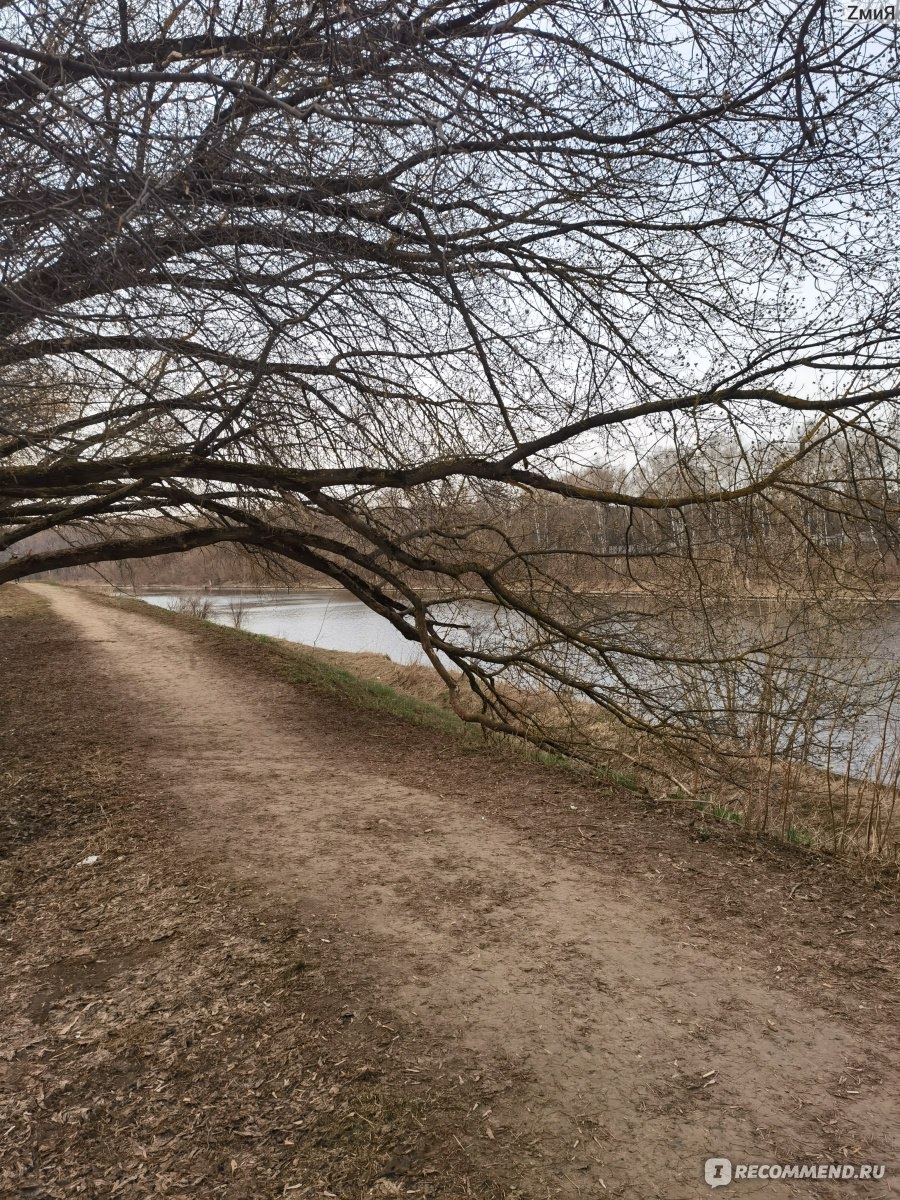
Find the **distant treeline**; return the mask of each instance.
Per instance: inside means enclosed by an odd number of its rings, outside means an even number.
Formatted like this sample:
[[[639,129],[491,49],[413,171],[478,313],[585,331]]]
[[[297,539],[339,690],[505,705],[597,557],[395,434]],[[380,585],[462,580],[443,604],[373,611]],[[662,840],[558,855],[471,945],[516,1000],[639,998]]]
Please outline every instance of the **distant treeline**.
[[[801,472],[786,473],[777,486],[740,491],[743,457],[721,450],[697,460],[680,460],[676,454],[658,454],[626,472],[597,468],[567,477],[566,483],[592,490],[592,500],[487,483],[419,488],[387,505],[383,496],[368,512],[369,526],[379,531],[398,577],[415,577],[417,586],[478,588],[477,577],[460,574],[462,563],[488,564],[518,588],[531,582],[540,589],[560,585],[581,590],[688,583],[698,575],[730,589],[753,591],[778,586],[816,587],[832,585],[890,588],[900,585],[900,488],[883,461],[867,464],[864,453],[804,461]],[[303,587],[327,582],[327,574],[292,560],[233,543],[155,558],[135,559],[56,571],[52,576],[70,581],[103,580],[121,587],[178,586],[201,587],[285,585]],[[289,510],[267,509],[260,515],[323,543],[352,548],[378,562],[379,549],[331,516],[304,514],[301,528]],[[70,532],[70,540],[115,534],[108,524]],[[49,533],[33,538],[28,548],[45,549],[60,544],[60,534]],[[141,522],[142,533],[170,528],[159,518]],[[746,473],[752,479],[764,474],[765,462],[756,461]],[[135,530],[125,518],[116,527],[122,537]],[[319,546],[323,564],[341,557]],[[730,493],[731,499],[716,501],[717,490]],[[448,570],[428,570],[428,562]],[[609,497],[598,502],[598,488]],[[627,503],[638,495],[642,505]],[[408,561],[394,552],[400,546]]]

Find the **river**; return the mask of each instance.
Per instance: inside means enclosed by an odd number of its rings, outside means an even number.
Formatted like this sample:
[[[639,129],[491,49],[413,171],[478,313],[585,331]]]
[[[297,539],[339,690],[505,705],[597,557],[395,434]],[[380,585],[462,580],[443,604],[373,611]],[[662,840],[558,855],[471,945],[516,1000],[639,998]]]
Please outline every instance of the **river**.
[[[816,669],[812,682],[802,674],[805,650],[789,659],[792,668],[802,667],[796,679],[781,677],[778,725],[808,725],[807,735],[820,744],[826,735],[842,743],[862,774],[870,774],[872,757],[880,746],[895,763],[900,739],[897,723],[900,650],[900,606],[886,604],[874,624],[871,613],[854,633],[854,621],[836,625],[827,654],[807,656]],[[381,654],[402,665],[428,662],[419,645],[402,637],[393,626],[344,590],[326,589],[285,592],[200,592],[183,589],[138,592],[138,599],[172,609],[186,596],[209,602],[209,620],[232,626],[238,610],[242,629],[324,649]],[[759,670],[733,676],[730,701],[714,668],[703,675],[701,707],[710,709],[710,720],[719,723],[718,713],[732,714],[734,709],[746,711],[747,719],[761,701]],[[670,702],[682,707],[688,698],[694,703],[699,675],[680,680],[661,662],[632,673],[632,682],[671,692]],[[456,637],[480,639],[491,626],[494,645],[502,636],[489,605],[469,605],[461,623],[469,627],[468,635],[458,629]],[[624,681],[593,665],[594,677],[625,694]],[[558,642],[546,648],[549,657],[566,654],[565,646]],[[663,643],[678,646],[678,639],[656,630]],[[612,607],[627,621],[627,609],[618,600]],[[820,746],[811,753],[812,761],[823,761]],[[867,666],[860,672],[860,651],[864,649]],[[787,735],[778,733],[775,741],[783,743]],[[810,688],[816,693],[808,698],[802,694]]]
[[[401,664],[427,662],[421,647],[401,636],[388,621],[373,612],[348,592],[338,589],[259,593],[215,592],[202,593],[180,589],[138,593],[138,599],[171,609],[186,595],[210,601],[210,619],[220,624],[233,625],[235,609],[239,605],[242,612],[241,629],[325,649],[382,654]]]

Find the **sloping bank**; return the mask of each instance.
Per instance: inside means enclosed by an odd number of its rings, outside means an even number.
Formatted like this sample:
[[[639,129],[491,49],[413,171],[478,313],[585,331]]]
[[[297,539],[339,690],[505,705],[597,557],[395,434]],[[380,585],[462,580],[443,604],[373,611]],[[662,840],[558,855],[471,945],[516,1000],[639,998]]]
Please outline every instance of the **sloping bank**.
[[[242,642],[256,647],[250,661],[289,682],[309,685],[361,707],[492,746],[491,751],[562,767],[626,790],[643,801],[670,807],[674,818],[701,819],[705,828],[728,825],[805,850],[840,857],[868,876],[895,883],[900,877],[900,787],[895,754],[885,753],[883,778],[870,780],[836,775],[778,753],[752,753],[743,744],[709,741],[707,745],[628,730],[591,704],[561,700],[546,693],[514,694],[534,733],[546,732],[550,744],[570,748],[570,753],[544,753],[522,739],[487,733],[459,719],[450,706],[445,687],[435,672],[425,665],[401,665],[380,654],[328,650],[235,629],[125,597],[96,596],[100,601],[151,616],[155,620],[192,630],[225,653],[240,653]]]

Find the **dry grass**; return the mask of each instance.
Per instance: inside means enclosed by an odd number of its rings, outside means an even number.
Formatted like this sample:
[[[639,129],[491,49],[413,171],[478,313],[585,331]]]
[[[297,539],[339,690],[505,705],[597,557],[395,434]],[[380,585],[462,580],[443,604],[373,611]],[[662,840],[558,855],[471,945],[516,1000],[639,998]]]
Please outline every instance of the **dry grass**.
[[[16,585],[8,584],[0,588],[0,620],[7,618],[25,618],[38,616],[46,611],[46,607],[41,600],[31,592]]]

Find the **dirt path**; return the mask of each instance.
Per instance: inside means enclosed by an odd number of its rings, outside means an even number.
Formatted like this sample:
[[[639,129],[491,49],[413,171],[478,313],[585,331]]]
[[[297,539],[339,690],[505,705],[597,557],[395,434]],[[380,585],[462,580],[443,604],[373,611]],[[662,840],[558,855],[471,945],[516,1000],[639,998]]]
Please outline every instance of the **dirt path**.
[[[455,748],[428,764],[431,786],[410,786],[390,767],[397,736],[386,750],[370,730],[337,730],[332,709],[318,716],[315,699],[223,664],[193,635],[132,612],[102,606],[74,590],[31,585],[93,645],[101,672],[128,702],[149,749],[151,767],[183,807],[179,836],[186,853],[215,857],[221,870],[257,884],[262,898],[270,893],[350,947],[370,980],[373,994],[348,997],[355,1011],[377,1000],[424,1029],[448,1055],[462,1055],[495,1084],[496,1099],[484,1113],[485,1136],[529,1145],[560,1195],[682,1198],[710,1194],[702,1181],[703,1161],[716,1153],[747,1161],[844,1158],[897,1165],[882,1184],[836,1184],[840,1194],[892,1195],[899,1177],[900,1073],[894,1045],[808,999],[807,991],[776,986],[781,964],[765,971],[765,930],[754,954],[707,945],[684,894],[647,886],[599,847],[588,863],[543,849],[491,807],[491,794],[459,796],[453,773]],[[748,1195],[827,1195],[824,1184],[746,1183],[739,1190]],[[417,731],[408,729],[406,754],[415,760]]]

